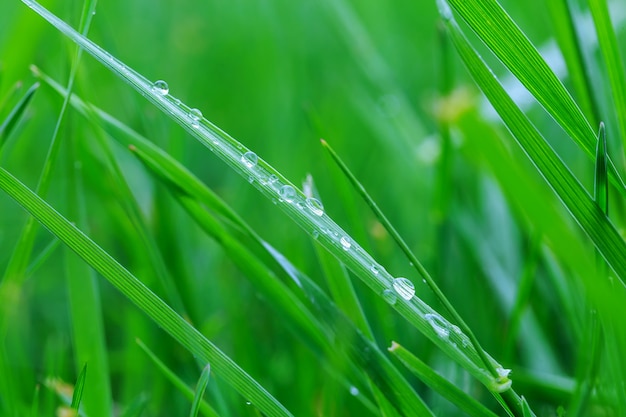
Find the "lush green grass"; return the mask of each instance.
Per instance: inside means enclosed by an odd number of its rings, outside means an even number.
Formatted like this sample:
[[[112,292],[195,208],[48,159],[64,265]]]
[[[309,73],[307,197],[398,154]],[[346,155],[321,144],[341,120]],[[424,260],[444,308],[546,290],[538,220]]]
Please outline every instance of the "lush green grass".
[[[0,416],[45,415],[75,409],[88,416],[187,415],[516,415],[621,415],[626,408],[625,316],[626,244],[623,238],[624,114],[623,31],[611,29],[604,0],[591,0],[583,7],[566,0],[521,6],[515,1],[475,0],[416,2],[287,1],[173,2],[45,2],[52,15],[38,9],[55,27],[18,0],[0,4],[0,360]],[[554,74],[535,49],[557,40],[570,75]],[[537,99],[526,106],[499,84],[513,73]],[[583,13],[598,24],[599,50],[588,33],[575,33]],[[394,277],[407,277],[415,287],[415,297],[402,297]],[[161,95],[148,80],[167,79],[170,95]],[[193,107],[203,112],[199,127],[189,113]],[[322,201],[325,213],[320,214],[307,197]],[[483,106],[488,98],[499,115],[497,119]]]

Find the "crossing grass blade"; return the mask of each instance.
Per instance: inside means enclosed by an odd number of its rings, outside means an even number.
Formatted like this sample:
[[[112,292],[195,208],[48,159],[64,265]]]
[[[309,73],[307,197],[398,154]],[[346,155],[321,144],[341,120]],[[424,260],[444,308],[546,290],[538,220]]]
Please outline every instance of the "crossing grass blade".
[[[353,238],[350,250],[345,250],[341,243],[341,238],[350,236],[324,212],[320,202],[307,197],[270,165],[198,113],[169,94],[165,95],[148,80],[75,31],[36,2],[29,0],[22,1],[91,54],[102,63],[134,88],[224,161],[236,172],[250,181],[254,187],[270,199],[282,200],[281,193],[287,189],[294,198],[277,205],[310,235],[317,236],[317,241],[350,269],[372,290],[380,296],[392,287],[394,277],[380,265]],[[509,388],[508,380],[497,377],[485,369],[480,356],[466,340],[467,336],[460,331],[451,333],[450,339],[442,339],[429,320],[434,315],[441,317],[417,296],[410,299],[399,298],[392,306],[415,327],[452,358],[464,367],[491,390],[497,391]],[[441,318],[443,325],[452,327],[445,319]],[[495,368],[502,367],[490,358]],[[514,392],[502,394],[515,397]]]
[[[447,20],[453,19],[452,11],[448,8],[448,3],[454,9],[495,55],[531,93],[550,115],[586,154],[592,161],[595,155],[596,134],[579,107],[561,82],[525,35],[496,0],[448,0],[438,0],[442,16]],[[626,187],[613,163],[609,161],[610,179],[621,195],[626,196]]]
[[[511,99],[466,39],[450,13],[443,11],[443,15],[446,19],[446,25],[457,49],[472,77],[487,97],[514,136],[517,142],[559,198],[617,275],[623,287],[626,276],[626,261],[623,256],[626,250],[626,244],[614,227],[546,141]]]
[[[12,198],[21,205],[48,229],[105,278],[183,346],[200,359],[214,364],[216,374],[223,378],[259,409],[271,416],[288,416],[292,415],[279,402],[221,351],[181,317],[100,247],[5,170],[0,167],[0,187]]]
[[[621,137],[621,143],[626,150],[626,74],[616,34],[612,24],[607,0],[587,0],[592,15],[601,52],[607,72],[618,124],[618,131]]]
[[[471,416],[494,417],[497,415],[485,407],[469,395],[438,374],[431,368],[401,345],[393,341],[388,350],[394,355],[414,374],[423,382],[432,389],[453,403],[461,410]]]
[[[203,369],[200,377],[198,381],[190,412],[190,417],[197,417],[198,413],[200,410],[200,404],[202,403],[204,394],[209,381],[210,375],[210,364],[207,364]]]

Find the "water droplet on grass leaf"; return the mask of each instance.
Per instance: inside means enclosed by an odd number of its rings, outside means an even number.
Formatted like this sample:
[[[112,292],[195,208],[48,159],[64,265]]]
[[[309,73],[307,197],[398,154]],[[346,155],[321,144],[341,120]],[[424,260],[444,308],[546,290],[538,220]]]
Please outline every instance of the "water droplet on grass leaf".
[[[345,236],[343,236],[342,238],[341,236],[340,243],[341,245],[344,250],[347,251],[351,248],[352,244],[350,238]]]
[[[244,165],[248,168],[252,168],[257,165],[258,159],[257,155],[253,152],[246,152],[241,156],[241,160]]]
[[[311,210],[311,212],[317,216],[323,216],[324,213],[324,209],[322,203],[318,200],[314,198],[308,198],[307,197],[306,202],[307,207]]]
[[[384,290],[382,295],[383,295],[384,300],[390,304],[393,305],[396,303],[396,298],[397,298],[396,294],[393,290],[389,289],[385,289],[387,290]]]
[[[296,190],[291,186],[289,185],[285,185],[281,187],[279,192],[280,198],[289,203],[293,202],[297,194]]]
[[[436,314],[429,314],[424,314],[424,317],[429,323],[435,331],[438,337],[443,338],[448,338],[450,332],[448,327],[448,323],[440,316]]]
[[[415,294],[415,290],[414,286],[412,282],[406,278],[398,277],[393,280],[393,287],[396,292],[403,298],[408,301],[412,299]]]
[[[157,80],[152,86],[152,91],[153,91],[163,96],[167,95],[169,92],[169,87],[168,85],[165,81],[161,80]]]

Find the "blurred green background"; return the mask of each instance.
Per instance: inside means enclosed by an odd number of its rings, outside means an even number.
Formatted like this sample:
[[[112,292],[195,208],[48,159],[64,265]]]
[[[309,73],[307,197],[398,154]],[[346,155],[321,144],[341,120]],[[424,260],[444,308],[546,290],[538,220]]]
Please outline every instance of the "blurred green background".
[[[547,275],[563,278],[563,271],[594,263],[591,249],[587,259],[555,259],[553,266],[543,255],[534,265],[537,277],[523,344],[508,334],[508,318],[518,281],[535,254],[536,229],[552,219],[531,218],[538,205],[563,217],[567,217],[522,156],[489,149],[507,131],[481,113],[481,100],[461,64],[440,33],[435,1],[296,1],[284,0],[174,1],[100,1],[88,37],[147,78],[167,80],[171,92],[266,160],[297,185],[311,173],[327,212],[393,274],[415,280],[418,295],[440,310],[432,295],[321,148],[319,138],[325,138],[343,158],[437,280],[489,352],[509,367],[572,376],[576,368],[573,330],[560,325],[558,316],[564,307]],[[294,335],[214,242],[210,241],[129,153],[116,144],[116,155],[188,307],[191,321],[296,415],[355,415],[366,412],[357,399],[331,380],[310,351]],[[163,147],[233,206],[254,229],[323,287],[325,283],[310,238],[244,180],[91,57],[83,55],[73,91]],[[14,365],[16,394],[27,405],[36,384],[54,376],[71,383],[76,379],[61,246],[15,292],[19,321],[7,336],[9,362]],[[100,282],[114,401],[122,408],[143,394],[149,398],[147,415],[183,415],[190,406],[152,366],[134,341],[138,336],[191,386],[200,373],[193,359],[104,281]],[[17,97],[35,81],[28,67],[33,64],[66,86],[76,46],[17,0],[4,0],[0,7],[0,114],[4,117]],[[91,126],[70,108],[60,129],[60,141],[71,136],[79,139],[90,236],[159,293],[142,247],[120,206],[119,197]],[[42,85],[19,126],[0,153],[0,164],[34,189],[40,174],[63,98]],[[396,339],[481,400],[490,403],[489,395],[360,283],[353,280],[381,347]],[[550,23],[543,2],[500,2],[537,46],[550,41]],[[0,269],[4,271],[27,214],[0,192]],[[211,380],[209,399],[227,415],[253,415],[254,411],[218,380]],[[46,200],[66,214],[67,151],[63,149]],[[452,129],[451,148],[442,153],[440,116],[447,111],[471,115],[467,130]],[[593,167],[574,147],[558,149],[585,185],[591,185]],[[76,28],[82,3],[74,0],[41,3]],[[528,114],[549,137],[563,136],[537,107],[531,107]],[[453,413],[445,401],[411,379],[435,411]],[[43,388],[41,410],[52,410],[59,403],[54,394]],[[34,254],[40,253],[53,238],[43,229],[37,236]],[[456,99],[442,100],[445,73],[449,74]],[[552,398],[545,400],[546,416],[554,413],[557,405]],[[541,410],[542,392],[529,391]]]

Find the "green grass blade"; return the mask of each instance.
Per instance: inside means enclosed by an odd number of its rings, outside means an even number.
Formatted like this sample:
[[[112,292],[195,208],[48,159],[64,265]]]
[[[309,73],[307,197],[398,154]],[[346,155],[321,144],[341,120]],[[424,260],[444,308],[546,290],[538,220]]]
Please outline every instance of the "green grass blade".
[[[282,200],[278,206],[310,235],[318,235],[318,242],[349,268],[371,289],[381,297],[385,292],[393,291],[394,278],[359,245],[353,239],[348,251],[341,243],[341,238],[350,236],[324,212],[320,202],[307,197],[266,162],[202,116],[199,111],[192,109],[153,84],[67,25],[36,2],[29,0],[22,1],[30,7],[119,76],[206,146],[269,199]],[[488,387],[496,390],[508,388],[508,383],[503,384],[483,367],[480,358],[463,333],[451,325],[418,297],[413,296],[407,298],[397,297],[392,306],[421,332]],[[443,337],[439,324],[454,330],[449,333],[449,337]],[[286,200],[281,197],[286,193],[293,197]],[[432,326],[436,316],[438,326]]]
[[[85,385],[87,370],[87,364],[85,364],[82,369],[77,379],[73,392],[72,397],[71,406],[74,410],[78,411],[83,396]]]
[[[195,401],[194,390],[188,386],[164,363],[140,340],[136,339],[137,344],[146,354],[149,358],[170,383],[190,401]],[[201,398],[197,406],[198,410],[204,415],[208,417],[217,417],[218,415],[216,411]]]
[[[626,70],[623,63],[618,42],[611,20],[608,5],[606,0],[587,0],[594,21],[600,49],[608,75],[612,96],[618,123],[619,131],[625,150],[626,148]]]
[[[130,404],[125,408],[123,412],[120,413],[120,417],[137,417],[141,416],[148,403],[148,397],[142,394],[141,394]]]
[[[495,417],[495,414],[469,395],[444,378],[401,345],[393,341],[388,350],[394,355],[415,375],[428,386],[457,406],[461,410],[471,416]]]
[[[594,187],[594,199],[604,214],[608,216],[608,192],[607,169],[607,152],[608,154],[604,123],[601,123],[599,131],[596,152],[595,174]]]
[[[592,160],[595,156],[596,135],[587,119],[561,82],[525,35],[496,0],[449,0],[448,2],[505,66],[510,70],[555,120]],[[610,165],[611,177],[621,194],[626,196],[626,188],[611,161]],[[452,18],[452,14],[444,0],[438,0],[445,17]]]
[[[280,403],[222,352],[153,293],[101,248],[5,170],[0,167],[0,187],[28,211],[49,230],[74,251],[152,319],[182,345],[199,358],[204,361],[213,363],[216,372],[258,408],[267,414],[273,416],[287,416],[291,415]]]
[[[378,219],[418,272],[426,282],[437,298],[458,324],[463,332],[468,336],[471,342],[487,369],[491,372],[494,377],[498,377],[498,373],[482,348],[474,334],[443,293],[425,268],[413,253],[397,231],[378,207],[375,202],[341,159],[325,140],[322,140],[322,144],[349,180],[353,186],[365,201]]]
[[[87,415],[94,417],[109,417],[112,411],[111,396],[111,389],[109,377],[108,354],[101,305],[100,290],[96,276],[91,268],[72,252],[64,247],[66,280],[72,329],[72,341],[74,349],[74,361],[76,369],[80,369],[81,364],[90,364],[90,382],[86,388],[83,403],[83,407]],[[68,140],[69,154],[73,162],[68,165],[68,184],[67,199],[70,203],[68,209],[68,217],[74,220],[75,224],[86,232],[87,216],[84,199],[85,189],[82,180],[81,164],[75,164],[79,160],[77,144],[72,136]],[[60,243],[57,239],[53,243]]]
[[[209,381],[210,375],[210,364],[207,364],[203,369],[200,377],[197,384],[195,394],[193,400],[192,406],[190,412],[190,417],[197,417],[198,413],[200,409],[200,404],[202,403],[204,394]]]
[[[0,151],[20,119],[35,93],[39,87],[39,83],[34,83],[26,92],[12,109],[0,126]]]
[[[457,49],[473,78],[487,97],[516,139],[518,143],[556,194],[614,271],[623,285],[626,278],[626,261],[623,255],[626,251],[626,244],[614,227],[545,140],[511,99],[467,41],[450,14],[443,14],[448,17],[447,26]]]
[[[568,75],[571,81],[577,101],[580,105],[581,109],[593,126],[599,123],[599,112],[589,77],[587,66],[584,59],[579,39],[576,33],[572,7],[567,0],[554,0],[543,3],[547,6],[550,13],[551,21],[554,27],[555,36],[560,50],[563,55],[567,68]]]

